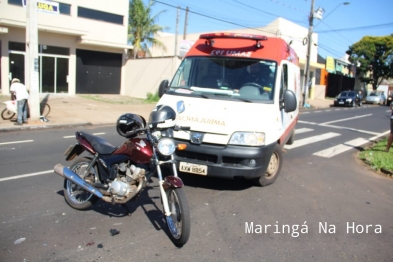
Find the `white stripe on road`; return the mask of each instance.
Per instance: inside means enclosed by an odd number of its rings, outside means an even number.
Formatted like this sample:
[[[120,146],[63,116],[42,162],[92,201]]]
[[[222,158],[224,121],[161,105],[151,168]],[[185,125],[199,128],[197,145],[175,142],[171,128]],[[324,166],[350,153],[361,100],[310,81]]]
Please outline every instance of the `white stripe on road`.
[[[93,133],[93,135],[104,135],[105,133],[106,132],[103,132],[99,133]],[[75,135],[71,135],[73,136],[63,136],[63,138],[75,138]]]
[[[18,179],[22,178],[35,176],[44,174],[53,173],[55,172],[52,170],[46,170],[48,171],[44,171],[33,173],[27,174],[14,176],[2,178],[0,178],[0,182],[11,180]]]
[[[333,123],[345,121],[350,120],[356,119],[369,116],[373,115],[371,114],[365,114],[367,115],[363,115],[347,118],[341,119],[333,121],[322,123],[318,125],[322,125],[321,126],[327,125]]]
[[[295,132],[295,134],[299,134],[308,132],[313,131],[314,131],[314,129],[306,128],[299,128],[301,129],[296,129]]]
[[[330,132],[329,133],[325,133],[321,135],[314,136],[298,140],[295,140],[293,144],[291,145],[285,145],[284,148],[287,149],[291,149],[302,146],[317,142],[328,139],[338,136],[342,135],[341,134]]]
[[[356,139],[346,142],[343,143],[320,151],[313,154],[314,155],[322,157],[329,158],[342,153],[349,150],[369,142],[367,139],[363,138],[356,138]]]
[[[0,145],[14,144],[19,143],[23,143],[32,142],[35,140],[26,140],[22,141],[18,141],[8,142],[0,143]]]
[[[314,155],[322,157],[329,158],[347,151],[356,147],[358,147],[374,140],[382,136],[386,135],[390,133],[390,130],[389,130],[368,139],[363,138],[359,138],[346,142],[343,143],[320,151],[313,154]]]

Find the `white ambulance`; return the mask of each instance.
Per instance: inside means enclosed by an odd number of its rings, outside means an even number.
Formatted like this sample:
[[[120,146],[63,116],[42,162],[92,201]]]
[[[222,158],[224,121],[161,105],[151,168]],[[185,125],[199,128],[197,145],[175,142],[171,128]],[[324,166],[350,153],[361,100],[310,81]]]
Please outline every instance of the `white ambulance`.
[[[186,150],[176,151],[175,158],[179,171],[199,175],[234,179],[239,178],[252,179],[258,186],[265,186],[273,183],[279,174],[282,166],[282,146],[294,142],[295,127],[298,120],[300,98],[301,94],[299,60],[293,49],[283,39],[249,34],[214,33],[201,35],[185,56],[171,82],[164,80],[160,85],[159,91],[160,99],[157,105],[169,105],[175,109],[180,102],[185,108],[184,112],[176,116],[177,125],[190,127],[190,131],[178,131],[173,133],[176,143],[188,144]]]

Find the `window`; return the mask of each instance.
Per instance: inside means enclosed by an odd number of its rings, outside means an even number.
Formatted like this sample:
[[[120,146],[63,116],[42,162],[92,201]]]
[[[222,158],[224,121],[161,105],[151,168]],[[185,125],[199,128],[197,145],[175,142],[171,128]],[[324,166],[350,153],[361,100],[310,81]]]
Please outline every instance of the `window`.
[[[61,14],[70,15],[70,13],[71,5],[69,4],[62,3],[58,2],[59,6],[59,13]],[[8,0],[8,4],[18,5],[19,6],[23,6],[22,1],[23,0]],[[53,2],[55,2],[54,0]]]
[[[22,0],[8,0],[8,4],[10,4],[22,6]]]
[[[118,15],[100,11],[90,9],[81,7],[78,7],[78,17],[80,17],[97,20],[114,23],[123,25],[123,16]]]
[[[9,42],[9,50],[18,51],[25,51],[25,43],[15,42]]]
[[[39,48],[39,53],[48,54],[66,55],[68,56],[70,52],[69,53],[69,48],[58,47],[54,46],[40,45]]]

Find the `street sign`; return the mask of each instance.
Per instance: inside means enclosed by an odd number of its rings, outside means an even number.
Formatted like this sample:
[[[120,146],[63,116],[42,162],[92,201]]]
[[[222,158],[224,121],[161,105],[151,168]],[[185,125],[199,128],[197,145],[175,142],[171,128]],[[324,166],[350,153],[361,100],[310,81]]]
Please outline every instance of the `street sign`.
[[[38,11],[51,14],[59,14],[59,3],[45,0],[37,0],[37,11]],[[23,7],[26,7],[26,1],[28,0],[22,0],[22,3]]]

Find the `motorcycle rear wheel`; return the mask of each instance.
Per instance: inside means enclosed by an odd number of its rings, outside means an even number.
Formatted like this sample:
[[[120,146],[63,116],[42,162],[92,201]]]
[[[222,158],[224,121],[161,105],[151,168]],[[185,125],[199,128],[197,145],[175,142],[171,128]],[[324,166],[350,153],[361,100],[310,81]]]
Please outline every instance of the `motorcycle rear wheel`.
[[[190,229],[191,225],[190,218],[190,213],[186,197],[183,188],[169,188],[165,191],[168,199],[168,203],[171,214],[170,216],[166,216],[167,228],[168,226],[170,239],[177,247],[182,247],[188,241],[190,234]]]
[[[15,115],[15,113],[7,109],[4,109],[1,114],[2,119],[4,120],[8,120],[12,119]]]
[[[98,199],[96,196],[88,192],[79,186],[69,180],[65,179],[64,184],[64,196],[67,203],[68,204],[75,209],[80,210],[85,210],[90,208]],[[98,180],[98,175],[94,167],[91,168],[90,173],[89,171],[84,178],[83,175],[84,172],[92,160],[88,158],[79,158],[72,163],[69,169],[85,180],[93,183]]]

